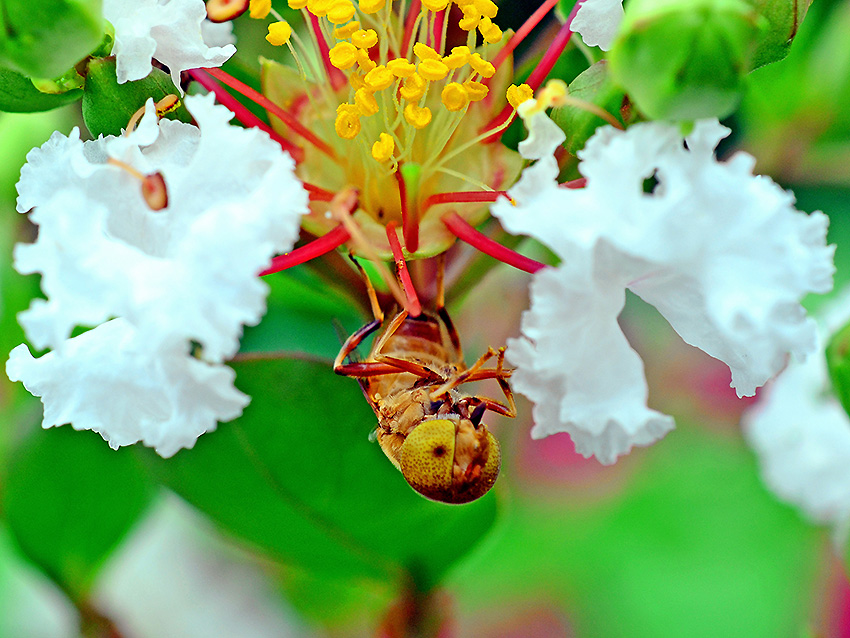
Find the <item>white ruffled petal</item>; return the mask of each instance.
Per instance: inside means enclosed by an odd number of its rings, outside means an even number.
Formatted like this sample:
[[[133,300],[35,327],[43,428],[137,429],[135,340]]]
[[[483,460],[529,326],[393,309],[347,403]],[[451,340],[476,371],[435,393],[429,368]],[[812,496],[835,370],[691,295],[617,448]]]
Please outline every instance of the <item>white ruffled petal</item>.
[[[115,30],[115,42],[112,53],[116,56],[118,83],[137,80],[147,77],[152,68],[150,59],[154,58],[169,68],[174,85],[180,87],[180,73],[186,69],[219,66],[235,53],[235,47],[230,44],[220,47],[210,47],[203,41],[202,24],[207,16],[203,0],[104,0],[103,7],[104,17],[111,22]]]
[[[596,456],[601,463],[609,464],[636,445],[647,445],[662,437],[674,427],[672,419],[647,407],[647,388],[641,360],[628,343],[616,321],[625,300],[624,289],[616,282],[593,281],[566,263],[557,269],[545,269],[536,275],[531,287],[531,309],[522,316],[522,338],[508,342],[507,359],[516,366],[511,386],[535,402],[533,437],[540,438],[559,432],[568,432],[575,443],[576,450],[586,456]]]
[[[96,431],[114,448],[142,441],[166,458],[183,448],[191,448],[200,435],[215,429],[218,421],[227,421],[239,416],[250,399],[233,388],[234,371],[223,365],[211,365],[191,357],[187,351],[153,351],[131,325],[122,319],[114,319],[66,342],[62,348],[35,359],[24,344],[13,349],[7,364],[7,373],[13,381],[21,381],[31,393],[42,398],[44,409],[43,428],[72,423],[75,429]]]
[[[605,51],[609,50],[624,15],[623,0],[585,0],[580,7],[572,22],[572,30],[580,34],[584,43],[590,46],[598,46]]]

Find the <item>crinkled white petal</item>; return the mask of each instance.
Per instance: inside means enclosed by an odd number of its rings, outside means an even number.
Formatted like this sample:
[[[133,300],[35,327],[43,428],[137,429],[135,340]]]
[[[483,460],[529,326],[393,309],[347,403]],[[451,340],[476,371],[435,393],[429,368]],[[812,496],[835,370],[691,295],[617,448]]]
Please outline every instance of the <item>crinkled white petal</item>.
[[[518,144],[518,150],[524,159],[539,160],[551,157],[557,148],[566,140],[566,136],[562,129],[554,123],[538,105],[536,100],[530,99],[519,105],[517,111],[523,120],[528,132],[527,138]]]
[[[31,219],[40,227],[36,243],[15,247],[15,265],[21,273],[41,273],[41,284],[47,300],[37,300],[18,317],[31,342],[39,349],[50,347],[54,352],[39,359],[43,370],[58,373],[72,342],[67,339],[76,327],[93,327],[118,316],[135,335],[127,348],[141,343],[154,360],[118,351],[128,376],[133,362],[139,364],[135,374],[165,381],[148,371],[157,356],[186,359],[178,367],[191,383],[198,383],[198,370],[210,369],[237,353],[243,326],[257,323],[265,311],[266,285],[257,276],[274,254],[290,250],[298,236],[301,215],[307,212],[307,195],[294,173],[294,162],[263,132],[230,126],[231,111],[213,104],[212,96],[186,97],[186,103],[199,127],[169,120],[157,121],[152,101],[137,128],[129,135],[81,143],[77,130],[68,138],[55,134],[42,148],[31,151],[19,184],[18,211],[32,210]],[[95,429],[117,446],[142,440],[169,455],[179,448],[158,441],[172,436],[166,430],[176,423],[164,395],[152,395],[146,405],[158,415],[125,432],[95,416],[128,407],[91,404],[86,410],[69,408],[73,396],[56,391],[44,395],[46,424],[73,423],[76,428]],[[162,173],[168,193],[168,207],[155,212],[145,204],[139,180],[107,161],[115,157],[143,174]],[[233,418],[228,410],[205,415],[202,426],[195,423],[180,445],[190,445],[201,432],[214,428],[215,416]],[[96,328],[83,336],[94,340],[105,332]],[[84,354],[76,354],[74,365],[83,366]],[[100,353],[90,345],[83,353]],[[186,355],[197,344],[193,357]],[[92,357],[91,366],[101,365]]]
[[[517,367],[511,380],[513,389],[526,395],[534,402],[533,438],[540,438],[559,432],[569,432],[577,451],[586,456],[596,456],[601,463],[609,464],[636,445],[647,445],[662,437],[673,428],[673,419],[646,407],[647,387],[640,358],[629,345],[616,320],[626,299],[624,290],[617,282],[589,281],[587,276],[566,263],[557,269],[545,269],[536,276],[531,287],[531,309],[522,315],[522,337],[508,342],[508,361]]]
[[[699,122],[684,144],[677,128],[661,123],[638,124],[624,133],[607,126],[596,133],[580,154],[580,172],[588,179],[585,189],[566,189],[556,185],[557,166],[547,157],[526,170],[510,193],[514,203],[502,198],[491,210],[509,232],[530,235],[550,247],[570,268],[570,273],[581,273],[586,294],[610,284],[628,288],[655,306],[687,342],[725,362],[732,370],[732,384],[740,395],[750,394],[783,367],[790,353],[801,358],[815,347],[815,329],[799,302],[809,292],[827,292],[832,286],[833,248],[825,245],[827,218],[820,212],[807,215],[793,209],[793,197],[765,177],[752,176],[753,158],[741,153],[726,162],[717,162],[712,151],[728,130],[713,121]],[[571,366],[576,355],[567,347],[561,349],[564,365]],[[651,194],[643,191],[648,180],[658,180]],[[550,330],[561,331],[561,326],[553,320]],[[583,312],[577,306],[565,314]]]
[[[744,433],[757,454],[765,482],[782,499],[799,507],[814,521],[834,525],[844,534],[850,519],[850,419],[831,389],[824,351],[831,330],[850,320],[850,293],[845,293],[829,314],[841,316],[840,324],[827,320],[822,323],[817,356],[810,357],[804,362],[792,362],[768,387],[757,404],[743,416]]]
[[[31,393],[43,399],[45,428],[71,423],[75,429],[96,431],[114,448],[142,441],[165,458],[183,448],[191,448],[201,434],[215,429],[218,421],[228,421],[239,416],[250,399],[232,386],[236,374],[227,366],[199,361],[190,355],[188,343],[183,350],[153,350],[134,327],[122,319],[114,319],[68,341],[61,348],[35,359],[23,343],[13,350],[7,363],[7,373],[12,381],[21,381]]]
[[[202,24],[207,16],[203,0],[103,0],[103,16],[114,26],[115,38],[112,54],[116,56],[118,83],[145,78],[152,70],[151,59],[155,59],[169,68],[174,85],[180,87],[180,73],[187,69],[219,66],[235,53],[236,49],[232,44],[211,47],[206,44],[202,35]]]
[[[574,18],[571,26],[574,31],[580,34],[584,43],[590,46],[598,46],[605,51],[609,50],[624,15],[623,0],[584,0]]]
[[[202,22],[201,27],[202,37],[205,44],[209,47],[223,47],[227,45],[236,45],[236,37],[233,31],[233,22],[229,21],[217,23],[207,19]]]

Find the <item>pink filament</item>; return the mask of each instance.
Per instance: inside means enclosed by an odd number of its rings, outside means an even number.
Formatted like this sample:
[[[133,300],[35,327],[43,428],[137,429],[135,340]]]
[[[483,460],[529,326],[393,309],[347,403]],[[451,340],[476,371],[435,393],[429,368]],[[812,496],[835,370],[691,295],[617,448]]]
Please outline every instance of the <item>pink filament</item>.
[[[347,79],[340,69],[333,66],[330,62],[329,51],[329,47],[323,33],[317,16],[308,12],[315,41],[319,50],[320,57],[325,68],[326,73],[334,90],[338,90],[347,83]]]
[[[442,220],[452,233],[457,237],[482,252],[504,263],[529,273],[535,273],[542,269],[545,265],[505,247],[478,231],[455,212],[450,212],[443,216]]]
[[[258,274],[262,276],[275,273],[306,262],[329,252],[340,246],[350,238],[348,231],[341,225],[324,235],[286,254],[275,257],[269,267]]]
[[[407,301],[407,305],[406,309],[410,317],[416,317],[420,315],[422,311],[421,306],[410,276],[396,232],[396,226],[394,222],[389,222],[386,227],[386,233],[394,258],[398,275],[403,287]]]
[[[498,53],[492,63],[497,70],[505,60],[551,10],[558,4],[558,0],[546,0],[526,21],[507,43]]]
[[[425,212],[435,205],[447,203],[496,202],[500,196],[507,196],[507,191],[464,191],[462,192],[447,192],[435,194],[428,197],[424,200],[421,210]]]

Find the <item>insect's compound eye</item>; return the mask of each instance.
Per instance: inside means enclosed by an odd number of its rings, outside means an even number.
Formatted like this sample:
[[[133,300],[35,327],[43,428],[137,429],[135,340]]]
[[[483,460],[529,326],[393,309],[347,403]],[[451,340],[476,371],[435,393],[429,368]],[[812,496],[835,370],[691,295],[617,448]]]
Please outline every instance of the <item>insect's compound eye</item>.
[[[497,440],[488,431],[482,438],[480,449],[473,462],[462,468],[456,464],[457,428],[455,421],[444,419],[436,419],[422,422],[407,436],[401,449],[400,464],[403,475],[412,488],[429,499],[450,503],[465,503],[483,496],[494,484],[500,468],[500,448]]]

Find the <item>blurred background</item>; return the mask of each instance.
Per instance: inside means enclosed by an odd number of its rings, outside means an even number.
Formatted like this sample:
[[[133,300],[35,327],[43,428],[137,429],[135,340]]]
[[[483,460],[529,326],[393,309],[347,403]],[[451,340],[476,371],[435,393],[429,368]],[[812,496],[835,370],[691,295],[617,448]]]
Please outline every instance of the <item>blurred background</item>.
[[[740,414],[759,399],[739,400],[729,388],[729,369],[682,342],[656,311],[632,296],[620,321],[646,365],[652,407],[675,417],[678,428],[650,448],[635,450],[609,468],[576,455],[567,434],[531,441],[530,406],[520,397],[520,417],[492,423],[504,449],[502,474],[493,493],[469,509],[431,504],[414,495],[366,436],[375,425],[355,383],[335,378],[326,363],[339,347],[333,320],[352,331],[364,319],[338,291],[317,286],[321,276],[306,268],[275,276],[268,319],[245,335],[244,350],[262,349],[270,343],[310,357],[293,356],[285,369],[254,370],[237,366],[238,384],[254,398],[242,426],[227,424],[167,461],[139,448],[113,451],[95,434],[63,428],[42,431],[40,402],[0,374],[0,638],[175,637],[401,636],[410,625],[423,635],[499,638],[528,637],[850,637],[850,587],[828,530],[811,524],[794,508],[779,502],[761,482],[756,459],[740,435]],[[747,96],[729,125],[735,131],[722,153],[743,149],[757,157],[757,170],[795,191],[801,211],[823,210],[831,217],[830,242],[836,244],[836,290],[846,283],[850,272],[850,93],[850,1],[815,0],[787,59],[752,73]],[[77,106],[41,114],[0,114],[0,352],[6,353],[25,339],[14,317],[39,293],[37,277],[21,277],[10,267],[13,244],[33,239],[34,228],[15,209],[15,183],[28,150],[80,123]],[[468,358],[517,334],[520,315],[527,305],[528,276],[500,265],[451,309]]]

